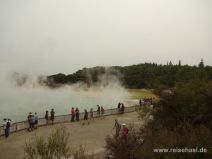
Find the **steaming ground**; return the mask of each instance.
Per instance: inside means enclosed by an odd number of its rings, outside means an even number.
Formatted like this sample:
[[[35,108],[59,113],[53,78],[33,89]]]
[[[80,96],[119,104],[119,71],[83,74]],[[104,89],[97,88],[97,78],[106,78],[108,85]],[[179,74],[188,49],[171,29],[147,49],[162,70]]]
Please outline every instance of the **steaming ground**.
[[[117,102],[123,101],[130,96],[128,92],[124,88],[118,81],[112,81],[106,85],[101,85],[101,82],[94,86],[85,89],[82,85],[78,84],[70,86],[66,86],[56,89],[52,89],[38,85],[33,80],[25,85],[21,87],[15,85],[8,76],[8,74],[4,74],[1,78],[0,85],[0,121],[4,118],[10,118],[14,121],[21,121],[26,119],[28,112],[38,112],[39,117],[44,117],[45,111],[54,108],[56,113],[55,115],[68,114],[71,107],[78,107],[82,113],[85,107],[86,109],[94,108],[95,111],[97,104],[106,108],[112,108],[117,106]]]

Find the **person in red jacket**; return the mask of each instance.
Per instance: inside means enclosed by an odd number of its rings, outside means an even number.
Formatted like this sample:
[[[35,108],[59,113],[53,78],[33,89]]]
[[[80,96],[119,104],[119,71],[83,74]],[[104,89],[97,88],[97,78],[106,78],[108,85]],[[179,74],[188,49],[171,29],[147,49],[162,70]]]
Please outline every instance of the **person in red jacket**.
[[[123,122],[122,127],[121,135],[123,138],[127,138],[127,137],[129,130],[126,126],[125,122],[124,124]]]

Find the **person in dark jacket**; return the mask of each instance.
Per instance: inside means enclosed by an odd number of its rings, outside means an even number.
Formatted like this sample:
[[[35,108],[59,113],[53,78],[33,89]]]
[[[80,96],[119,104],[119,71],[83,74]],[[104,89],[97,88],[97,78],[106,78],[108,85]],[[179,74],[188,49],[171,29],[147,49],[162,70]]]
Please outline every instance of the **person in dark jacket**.
[[[6,125],[6,132],[5,130],[6,134],[5,132],[5,137],[8,138],[10,134],[11,121],[12,120],[8,119]]]
[[[121,111],[121,103],[119,102],[117,107],[118,111],[119,114]]]
[[[101,110],[101,118],[104,118],[104,109],[102,105]]]
[[[49,118],[49,114],[48,111],[46,111],[45,116],[46,121],[46,125],[48,125]]]
[[[52,122],[52,126],[54,124],[55,114],[55,112],[53,108],[50,113],[50,119]]]
[[[2,124],[4,131],[5,138],[7,138],[7,121],[6,117],[3,121],[3,124]]]
[[[97,117],[100,117],[100,107],[101,106],[97,105]]]
[[[75,110],[76,117],[76,121],[79,121],[79,109],[77,107]]]
[[[89,125],[88,116],[88,112],[86,108],[84,111],[84,118],[83,125],[85,125],[85,122],[86,120]]]
[[[125,107],[123,103],[121,105],[121,113],[123,114],[125,110]]]
[[[27,115],[27,119],[29,126],[28,131],[32,131],[33,126],[32,121],[32,113],[30,111],[28,117]]]

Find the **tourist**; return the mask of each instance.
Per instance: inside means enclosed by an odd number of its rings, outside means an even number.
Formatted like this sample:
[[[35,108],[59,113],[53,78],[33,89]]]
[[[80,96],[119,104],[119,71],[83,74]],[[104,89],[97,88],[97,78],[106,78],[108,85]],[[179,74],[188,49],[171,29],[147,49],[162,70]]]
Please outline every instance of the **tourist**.
[[[6,132],[5,130],[6,134],[5,132],[5,137],[8,138],[10,134],[11,121],[12,120],[8,119],[6,125]]]
[[[117,106],[118,109],[118,113],[120,113],[121,105],[120,101],[118,104],[118,108]]]
[[[121,105],[121,112],[123,115],[125,108],[125,107],[123,103]]]
[[[83,126],[85,123],[86,120],[89,125],[88,116],[88,112],[86,108],[84,111],[84,117]]]
[[[29,126],[28,131],[32,131],[32,113],[30,111],[29,114],[27,117],[28,122]]]
[[[93,120],[94,122],[93,109],[94,108],[90,108],[90,121]]]
[[[49,118],[49,114],[48,111],[46,111],[45,116],[46,121],[46,125],[48,125]]]
[[[35,123],[34,121],[34,126],[37,130],[38,124],[38,116],[36,112],[35,112],[34,117]]]
[[[32,115],[31,126],[32,124],[32,129],[34,129],[35,123],[35,117],[36,116]]]
[[[54,109],[51,109],[50,115],[50,119],[52,123],[53,126],[54,122],[55,114]]]
[[[121,128],[121,124],[119,123],[117,119],[115,119],[115,123],[113,129],[115,128],[116,129],[115,138],[119,137],[120,132]]]
[[[8,119],[4,118],[2,126],[3,126],[3,127],[5,138],[7,138],[7,129],[6,128],[7,124],[7,120]]]
[[[142,101],[140,97],[139,104],[140,108],[142,105]]]
[[[76,121],[79,121],[79,109],[77,107],[75,110],[76,117]]]
[[[101,106],[97,105],[97,117],[100,117],[100,107]]]
[[[101,117],[104,118],[104,109],[102,105],[101,110]]]
[[[72,106],[71,113],[71,122],[74,122],[75,118],[75,111],[73,107]]]
[[[124,123],[122,124],[121,137],[123,138],[127,138],[127,137],[129,130],[126,126],[126,124]]]

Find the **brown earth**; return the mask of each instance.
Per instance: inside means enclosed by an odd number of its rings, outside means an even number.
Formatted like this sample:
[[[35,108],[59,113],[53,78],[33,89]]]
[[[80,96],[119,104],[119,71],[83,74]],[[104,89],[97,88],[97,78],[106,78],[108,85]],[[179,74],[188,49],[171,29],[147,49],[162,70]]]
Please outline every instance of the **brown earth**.
[[[96,156],[100,156],[98,158],[103,155],[104,151],[105,141],[104,140],[107,135],[111,135],[115,133],[113,128],[114,124],[114,120],[117,118],[118,119],[120,123],[124,123],[128,124],[131,123],[136,125],[139,124],[143,124],[138,119],[138,114],[135,112],[131,113],[127,113],[122,115],[115,115],[107,116],[103,119],[96,119],[89,124],[90,125],[85,124],[83,127],[82,122],[83,121],[72,123],[66,123],[62,124],[65,125],[70,133],[70,147],[77,147],[82,144],[85,148],[87,152],[96,154]],[[38,128],[38,129],[31,132],[26,131],[22,131],[15,133],[12,134],[6,139],[3,137],[0,138],[0,159],[19,159],[23,158],[24,151],[23,150],[24,145],[26,140],[27,140],[33,137],[34,135],[47,137],[54,129],[60,125],[61,124],[56,124],[58,125],[51,126],[51,125]]]

